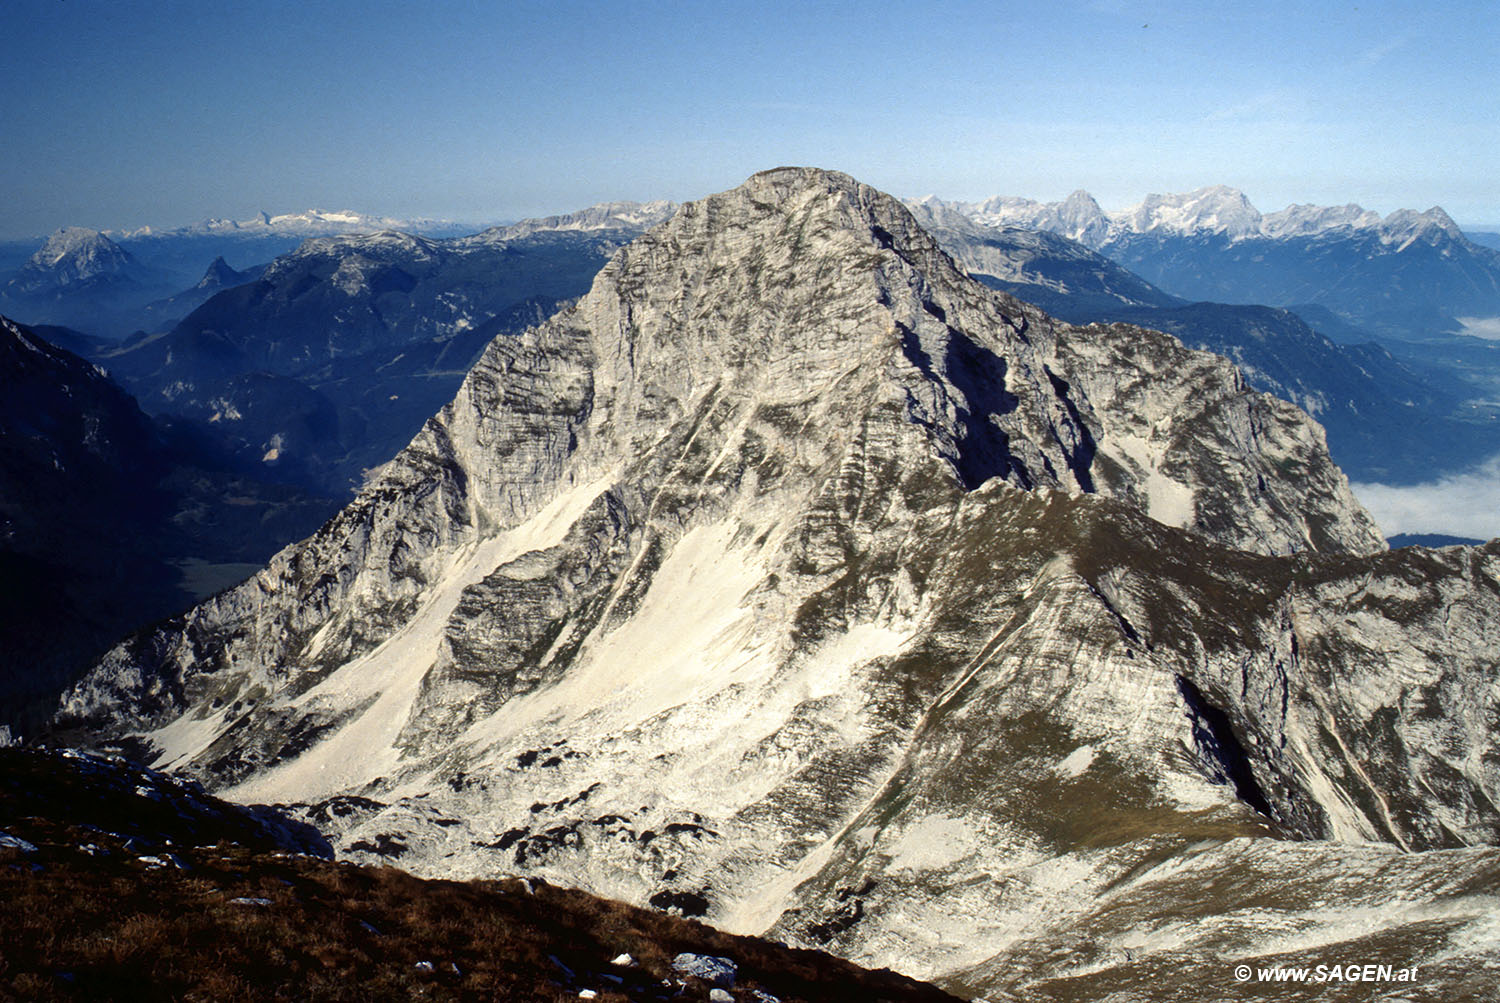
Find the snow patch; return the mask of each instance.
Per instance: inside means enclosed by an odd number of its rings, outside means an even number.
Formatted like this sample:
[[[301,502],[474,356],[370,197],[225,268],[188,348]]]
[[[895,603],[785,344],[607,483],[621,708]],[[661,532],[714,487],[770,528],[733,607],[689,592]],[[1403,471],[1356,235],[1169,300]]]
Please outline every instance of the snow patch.
[[[889,848],[892,871],[927,871],[948,867],[962,860],[976,850],[976,840],[969,827],[963,820],[938,815],[925,818],[904,832]]]
[[[227,724],[226,711],[198,716],[185,714],[143,737],[159,752],[150,765],[153,769],[168,770],[181,761],[207,747],[222,733]]]
[[[1063,778],[1072,779],[1079,777],[1091,766],[1097,754],[1093,746],[1089,745],[1084,745],[1075,750],[1066,757],[1057,763],[1054,769],[1055,774]]]
[[[1171,801],[1180,810],[1199,811],[1229,804],[1235,800],[1230,786],[1212,783],[1200,776],[1185,773],[1178,769],[1162,769],[1156,784],[1157,792]]]

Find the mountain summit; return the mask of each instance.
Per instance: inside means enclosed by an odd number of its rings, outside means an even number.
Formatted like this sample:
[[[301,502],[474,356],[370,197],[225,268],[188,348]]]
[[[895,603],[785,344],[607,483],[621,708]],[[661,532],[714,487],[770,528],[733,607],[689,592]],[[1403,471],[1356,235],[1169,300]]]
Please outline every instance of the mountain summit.
[[[213,292],[240,284],[255,277],[255,273],[240,272],[230,267],[223,257],[219,256],[215,258],[193,289],[199,292]]]
[[[50,235],[10,284],[9,293],[24,295],[36,295],[79,284],[122,277],[138,267],[132,256],[100,232],[81,227],[65,227]]]
[[[385,856],[424,874],[527,873],[923,975],[970,995],[1087,971],[1108,992],[1137,988],[1163,967],[1235,998],[1223,960],[1347,941],[1348,922],[1313,901],[1332,887],[1370,930],[1402,939],[1415,916],[1383,904],[1444,897],[1442,946],[1402,955],[1440,972],[1495,945],[1482,888],[1500,873],[1496,804],[1493,667],[1483,658],[1500,624],[1499,551],[1388,552],[1302,411],[1250,390],[1228,361],[1129,325],[1072,327],[965,277],[899,202],[840,173],[784,167],[692,204],[615,253],[582,301],[523,334],[492,341],[452,401],[315,536],[281,553],[256,578],[115,649],[63,702],[59,731],[100,743],[125,742],[239,800],[292,802],[348,856]],[[1142,915],[1194,916],[1165,935]]]

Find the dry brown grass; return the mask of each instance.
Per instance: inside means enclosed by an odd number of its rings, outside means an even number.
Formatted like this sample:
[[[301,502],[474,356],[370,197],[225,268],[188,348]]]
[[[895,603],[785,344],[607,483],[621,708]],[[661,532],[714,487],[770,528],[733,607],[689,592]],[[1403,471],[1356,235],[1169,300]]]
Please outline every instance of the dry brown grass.
[[[368,868],[220,843],[214,847],[170,849],[188,868],[148,868],[119,838],[33,817],[3,820],[5,830],[38,844],[37,854],[0,849],[0,998],[20,1000],[465,1000],[572,1001],[582,989],[595,989],[600,1001],[706,999],[709,988],[695,980],[676,983],[669,962],[681,950],[731,957],[740,967],[736,998],[751,1000],[750,987],[790,1000],[952,1000],[931,987],[887,973],[871,973],[823,954],[721,933],[699,923],[541,884],[529,891],[521,881],[458,882],[422,880],[392,868]],[[622,952],[638,959],[634,968],[613,968],[608,962]],[[270,905],[232,905],[239,897],[268,898]],[[92,857],[78,848],[89,841],[109,851]],[[553,958],[575,973],[570,979]]]

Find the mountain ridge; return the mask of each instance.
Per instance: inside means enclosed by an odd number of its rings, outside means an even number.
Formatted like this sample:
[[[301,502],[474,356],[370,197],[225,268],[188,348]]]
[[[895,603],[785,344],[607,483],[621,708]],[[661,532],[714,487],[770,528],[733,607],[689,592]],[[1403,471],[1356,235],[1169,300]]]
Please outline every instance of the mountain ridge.
[[[1415,239],[1430,239],[1439,232],[1455,239],[1466,239],[1458,226],[1440,206],[1421,211],[1398,208],[1385,216],[1352,203],[1341,206],[1293,204],[1274,212],[1262,214],[1242,191],[1225,185],[1212,185],[1183,193],[1147,195],[1139,204],[1120,210],[1105,211],[1090,193],[1079,189],[1060,202],[1042,202],[1021,197],[997,196],[977,202],[948,202],[931,195],[914,201],[925,206],[943,206],[986,225],[1015,225],[1058,232],[1095,249],[1124,233],[1162,232],[1180,235],[1218,234],[1237,240],[1258,237],[1310,236],[1344,228],[1376,232],[1386,244],[1400,244]]]
[[[307,237],[397,230],[411,232],[445,231],[467,228],[468,224],[455,221],[422,217],[402,218],[371,215],[348,210],[333,211],[310,209],[298,212],[274,214],[264,211],[242,221],[224,217],[210,217],[196,223],[170,228],[143,226],[132,229],[105,231],[108,236],[127,241],[151,241],[211,236],[262,237],[267,236],[290,236]]]
[[[1287,307],[1314,304],[1379,336],[1409,342],[1425,342],[1451,336],[1465,329],[1460,319],[1500,316],[1500,252],[1470,240],[1441,208],[1394,211],[1383,218],[1352,205],[1340,207],[1295,206],[1263,216],[1241,192],[1221,185],[1178,195],[1151,196],[1132,209],[1107,214],[1087,193],[1076,193],[1063,203],[1045,203],[1002,196],[980,203],[944,203],[930,196],[922,204],[943,206],[986,226],[1014,225],[1051,231],[1077,240],[1167,292],[1190,300]]]

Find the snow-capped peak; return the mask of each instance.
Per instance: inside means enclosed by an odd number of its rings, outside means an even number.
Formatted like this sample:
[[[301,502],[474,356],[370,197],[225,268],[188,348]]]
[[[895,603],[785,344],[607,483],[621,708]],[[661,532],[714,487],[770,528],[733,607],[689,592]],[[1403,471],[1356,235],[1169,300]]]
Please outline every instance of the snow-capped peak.
[[[1403,249],[1414,241],[1421,240],[1431,243],[1441,234],[1453,239],[1465,239],[1460,228],[1441,207],[1433,207],[1423,212],[1408,209],[1396,210],[1379,223],[1382,243],[1400,245],[1399,249]]]
[[[1123,215],[1130,229],[1136,232],[1219,233],[1236,238],[1260,233],[1262,216],[1240,190],[1220,185],[1198,189],[1186,194],[1148,195],[1142,203]]]
[[[120,256],[126,253],[101,232],[83,227],[63,227],[49,236],[42,246],[31,258],[31,263],[44,267],[55,267],[65,259],[81,261]]]
[[[18,281],[27,288],[37,284],[64,285],[122,271],[134,264],[134,258],[99,231],[81,227],[64,227],[53,233],[22,269]]]
[[[1009,226],[1043,230],[1058,233],[1091,246],[1104,238],[1111,225],[1109,219],[1092,196],[1086,191],[1078,190],[1069,195],[1063,202],[1045,203],[1025,198],[998,196],[977,203],[945,202],[930,195],[918,202],[930,211],[936,212],[940,209],[959,213],[984,226],[999,227]]]
[[[218,237],[305,237],[331,236],[392,230],[419,232],[436,228],[448,229],[458,225],[446,221],[421,218],[405,219],[367,215],[347,209],[332,211],[313,208],[294,213],[273,214],[263,210],[250,219],[241,220],[219,217],[209,218],[193,225],[166,230],[144,227],[119,234],[122,239],[152,239],[213,236]]]
[[[1106,237],[1111,222],[1096,200],[1087,192],[1081,189],[1073,192],[1056,208],[1056,217],[1063,233],[1072,239],[1086,243]]]
[[[1337,206],[1294,204],[1276,212],[1261,214],[1240,190],[1218,184],[1186,193],[1148,195],[1139,205],[1120,211],[1104,211],[1087,191],[1076,191],[1060,202],[1047,203],[1019,197],[997,196],[978,202],[945,202],[931,195],[915,203],[955,211],[984,226],[1016,226],[1061,234],[1096,249],[1119,235],[1149,233],[1179,235],[1218,234],[1233,241],[1255,237],[1284,238],[1307,237],[1339,229],[1377,231],[1383,244],[1406,246],[1417,240],[1431,242],[1441,234],[1453,239],[1464,239],[1461,230],[1442,208],[1434,207],[1424,212],[1402,209],[1383,217],[1354,203]]]
[[[1379,214],[1352,203],[1341,206],[1320,206],[1309,204],[1293,204],[1280,211],[1263,215],[1261,231],[1263,235],[1277,238],[1310,235],[1342,227],[1357,229],[1374,229],[1382,223]]]

